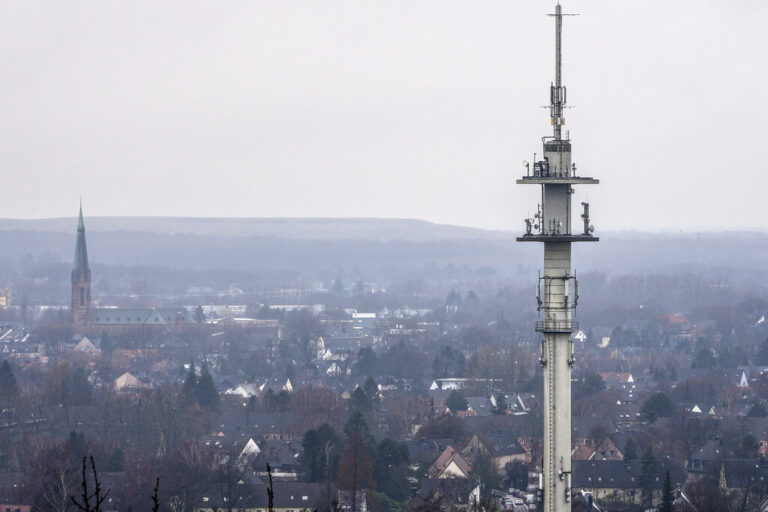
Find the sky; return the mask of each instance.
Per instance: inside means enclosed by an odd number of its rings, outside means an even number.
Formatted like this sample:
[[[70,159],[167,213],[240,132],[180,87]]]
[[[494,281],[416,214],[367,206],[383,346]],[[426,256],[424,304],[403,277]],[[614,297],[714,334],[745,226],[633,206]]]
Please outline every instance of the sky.
[[[523,219],[536,210],[537,189],[513,184],[551,130],[545,106],[554,74],[554,23],[545,13],[554,11],[554,2],[516,0],[258,1],[18,1],[0,2],[0,156],[3,184],[0,218],[73,217],[82,195],[86,216],[369,217],[410,218],[481,228],[523,230]],[[686,231],[768,228],[765,127],[768,85],[766,62],[768,1],[597,1],[564,1],[564,11],[581,14],[564,20],[564,78],[570,106],[565,117],[579,174],[600,178],[601,185],[577,187],[575,201],[589,200],[595,230]]]

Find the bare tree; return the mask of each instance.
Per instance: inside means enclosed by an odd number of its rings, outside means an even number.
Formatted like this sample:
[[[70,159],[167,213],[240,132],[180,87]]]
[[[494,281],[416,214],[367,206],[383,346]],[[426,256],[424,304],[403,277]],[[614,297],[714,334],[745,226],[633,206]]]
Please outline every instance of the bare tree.
[[[93,492],[89,492],[88,485],[88,481],[86,457],[82,458],[82,481],[81,479],[82,492],[79,503],[73,495],[70,497],[72,502],[80,511],[87,512],[101,512],[101,506],[109,494],[109,490],[102,496],[101,484],[99,481],[93,456],[90,456],[90,462],[93,478],[94,488]]]
[[[158,495],[160,477],[157,477],[152,497],[151,498],[153,503],[152,512],[159,512],[160,507]]]
[[[71,453],[62,445],[53,445],[45,439],[34,436],[27,448],[25,472],[25,490],[31,499],[42,508],[56,512],[67,512],[72,509],[70,497],[76,486],[76,475],[75,470],[71,463]]]

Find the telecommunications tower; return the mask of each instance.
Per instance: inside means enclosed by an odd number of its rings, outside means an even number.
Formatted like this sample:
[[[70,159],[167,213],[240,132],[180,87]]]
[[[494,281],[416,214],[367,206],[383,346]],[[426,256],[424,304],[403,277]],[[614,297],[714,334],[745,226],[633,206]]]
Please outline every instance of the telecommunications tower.
[[[526,161],[527,174],[516,183],[541,185],[541,199],[534,217],[525,220],[526,232],[517,242],[544,242],[544,268],[538,279],[537,294],[539,319],[536,323],[536,331],[542,333],[540,362],[544,373],[544,422],[542,476],[540,484],[545,512],[564,512],[571,510],[571,375],[574,361],[571,335],[579,326],[572,318],[572,313],[578,302],[578,285],[571,268],[571,242],[597,242],[589,217],[589,203],[582,203],[583,231],[574,233],[572,227],[572,195],[576,184],[597,184],[598,180],[577,175],[576,166],[571,160],[571,142],[567,131],[563,137],[562,128],[565,123],[563,113],[566,103],[566,89],[561,82],[561,35],[563,14],[559,3],[554,14],[555,22],[555,81],[550,88],[550,113],[553,135],[543,137],[543,160],[536,161],[535,155],[532,168]]]

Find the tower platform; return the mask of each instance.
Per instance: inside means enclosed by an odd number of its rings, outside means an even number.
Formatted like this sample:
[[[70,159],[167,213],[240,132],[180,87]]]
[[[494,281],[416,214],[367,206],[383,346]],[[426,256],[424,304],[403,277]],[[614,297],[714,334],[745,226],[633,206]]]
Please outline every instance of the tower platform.
[[[532,235],[525,235],[516,238],[516,242],[599,242],[599,237],[581,234],[577,235],[562,235],[530,234]]]
[[[527,176],[516,180],[516,184],[538,184],[542,185],[551,184],[599,184],[599,180],[591,177],[579,177],[575,176],[571,177],[546,177],[542,176],[538,177],[534,176]]]
[[[549,333],[571,333],[579,330],[579,325],[578,321],[572,320],[550,320],[546,321],[536,321],[535,328],[536,332]]]

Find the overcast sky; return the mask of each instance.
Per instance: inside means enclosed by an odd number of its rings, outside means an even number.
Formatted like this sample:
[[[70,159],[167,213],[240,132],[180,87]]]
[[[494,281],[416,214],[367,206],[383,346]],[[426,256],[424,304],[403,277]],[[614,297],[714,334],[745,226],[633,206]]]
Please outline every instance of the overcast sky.
[[[74,216],[80,194],[89,215],[406,217],[469,226],[523,230],[522,219],[536,209],[537,188],[513,185],[534,152],[541,153],[540,137],[552,133],[545,106],[554,72],[552,2],[511,0],[297,1],[47,1],[0,1],[0,163],[4,177],[0,218]],[[768,1],[575,1],[564,2],[564,11],[582,14],[564,21],[564,83],[572,106],[566,114],[579,173],[601,178],[601,185],[578,187],[575,201],[589,197],[595,229],[685,230],[768,227],[766,112],[768,31],[765,27]]]

